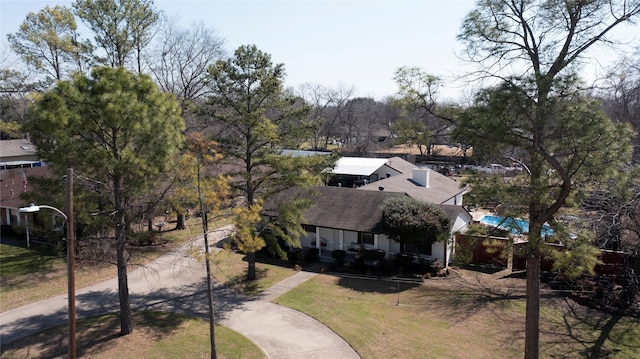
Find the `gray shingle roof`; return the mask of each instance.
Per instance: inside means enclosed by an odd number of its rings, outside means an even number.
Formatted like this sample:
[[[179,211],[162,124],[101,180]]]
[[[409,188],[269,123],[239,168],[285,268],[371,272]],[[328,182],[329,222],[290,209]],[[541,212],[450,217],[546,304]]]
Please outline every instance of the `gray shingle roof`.
[[[381,233],[382,213],[381,206],[386,199],[398,196],[402,196],[405,194],[384,192],[366,192],[351,188],[329,187],[318,187],[317,189],[320,193],[311,207],[305,211],[305,220],[306,224],[329,228],[333,228],[354,231],[376,233]]]
[[[320,186],[313,189],[319,196],[313,197],[314,203],[304,212],[305,224],[322,227],[361,232],[376,233],[382,233],[382,205],[388,198],[407,195],[403,193],[381,191],[373,192],[350,188],[338,187]],[[451,205],[438,205],[446,212],[452,223],[460,213],[465,211],[464,207]],[[301,192],[299,189],[293,189],[280,194],[278,200],[285,200],[300,196]],[[269,208],[269,204],[265,204],[264,212],[274,214]],[[305,194],[301,196],[310,199],[310,195]]]
[[[416,166],[398,157],[392,157],[387,163],[388,166],[402,173],[401,174],[377,181],[358,188],[358,190],[379,191],[379,187],[384,187],[384,192],[405,193],[413,198],[429,203],[440,204],[444,203],[466,190],[460,183],[435,171],[431,170],[429,174],[429,187],[422,187],[412,180],[413,174],[413,170]]]

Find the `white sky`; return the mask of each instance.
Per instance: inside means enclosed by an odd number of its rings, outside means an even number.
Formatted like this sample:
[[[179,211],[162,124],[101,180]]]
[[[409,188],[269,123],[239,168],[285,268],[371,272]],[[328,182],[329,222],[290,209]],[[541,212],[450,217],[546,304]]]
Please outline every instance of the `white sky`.
[[[166,0],[155,0],[155,6],[170,16],[178,16],[184,26],[202,20],[225,39],[225,48],[230,55],[239,45],[254,44],[261,50],[270,54],[274,63],[283,63],[287,72],[286,85],[296,88],[303,83],[321,84],[331,88],[354,86],[357,96],[368,96],[379,100],[396,93],[397,87],[393,79],[394,71],[401,66],[416,66],[445,80],[438,96],[440,100],[461,100],[472,91],[461,82],[454,83],[453,78],[471,69],[455,55],[463,50],[456,38],[464,17],[474,6],[474,0],[466,0],[358,1],[354,0],[312,1],[300,0],[296,1]],[[0,0],[0,39],[6,47],[6,35],[17,31],[28,12],[37,12],[46,6],[63,5],[70,7],[73,1]]]

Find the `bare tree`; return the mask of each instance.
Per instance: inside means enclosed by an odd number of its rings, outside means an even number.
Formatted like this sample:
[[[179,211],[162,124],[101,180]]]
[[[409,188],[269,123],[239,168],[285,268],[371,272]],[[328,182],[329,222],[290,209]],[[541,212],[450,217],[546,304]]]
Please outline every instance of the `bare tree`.
[[[394,125],[396,131],[401,134],[400,138],[404,143],[417,145],[422,156],[424,147],[427,155],[431,155],[433,145],[444,142],[444,138],[448,135],[454,123],[454,119],[449,110],[448,106],[442,106],[436,102],[437,94],[442,82],[439,77],[427,73],[416,67],[401,67],[396,71],[394,79],[398,86],[398,96],[393,103],[403,109],[404,117]]]
[[[326,107],[324,113],[325,120],[323,128],[323,133],[325,142],[323,146],[325,149],[332,138],[344,143],[347,137],[341,127],[342,116],[345,116],[345,109],[346,105],[352,98],[355,91],[355,87],[349,87],[339,86],[338,88],[332,91],[331,106]]]
[[[299,95],[312,107],[307,121],[311,130],[311,145],[313,150],[326,150],[327,146],[326,138],[323,134],[323,129],[327,119],[325,118],[327,107],[333,103],[334,99],[334,91],[322,85],[307,83],[300,86],[298,90]]]
[[[191,129],[198,130],[199,124],[197,113],[193,106],[207,94],[208,66],[221,59],[225,54],[223,47],[224,40],[212,29],[208,28],[203,22],[196,22],[186,28],[180,27],[175,19],[164,19],[156,39],[156,44],[151,52],[148,65],[156,81],[165,92],[173,93],[180,102],[188,132]]]
[[[347,102],[341,116],[341,126],[344,132],[344,136],[345,144],[353,148],[359,155],[366,156],[369,152],[371,146],[378,137],[374,135],[378,130],[385,129],[386,125],[382,116],[384,105],[370,98],[357,98]]]
[[[607,85],[604,90],[597,94],[603,101],[605,112],[614,120],[620,122],[629,122],[637,132],[640,133],[640,48],[638,48],[634,56],[629,58],[624,59],[614,66],[607,79]],[[640,134],[635,138],[635,150],[634,157],[638,162],[640,159]]]

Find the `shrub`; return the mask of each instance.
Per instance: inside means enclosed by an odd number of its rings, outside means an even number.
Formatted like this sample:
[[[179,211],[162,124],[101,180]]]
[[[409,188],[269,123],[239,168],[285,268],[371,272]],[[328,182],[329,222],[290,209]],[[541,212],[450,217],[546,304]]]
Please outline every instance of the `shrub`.
[[[342,267],[344,263],[344,258],[346,258],[347,252],[344,250],[334,250],[332,253],[332,257],[335,261],[335,262],[338,267]]]
[[[141,232],[134,232],[128,234],[128,241],[130,245],[137,246],[148,246],[154,244],[155,238],[155,232],[151,231],[143,231]]]
[[[307,251],[306,255],[306,259],[311,262],[314,262],[318,260],[319,258],[319,249],[317,248],[308,248]]]

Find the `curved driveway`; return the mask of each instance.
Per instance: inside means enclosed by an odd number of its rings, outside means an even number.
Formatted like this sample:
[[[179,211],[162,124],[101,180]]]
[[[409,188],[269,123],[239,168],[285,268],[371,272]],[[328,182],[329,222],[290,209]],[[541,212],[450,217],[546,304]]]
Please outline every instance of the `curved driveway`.
[[[275,298],[313,276],[314,272],[301,271],[268,289],[263,295],[253,298],[241,296],[217,286],[215,293],[215,309],[218,322],[235,330],[249,338],[264,351],[269,358],[291,359],[296,358],[312,359],[359,358],[356,352],[339,336],[321,323],[303,313],[271,302]],[[206,296],[205,265],[187,254],[192,245],[203,249],[203,240],[202,235],[172,253],[162,257],[145,267],[130,272],[128,277],[132,310],[160,310],[180,312],[205,317],[209,315]],[[65,294],[20,307],[0,314],[0,344],[7,343],[67,322],[67,298]],[[117,278],[75,291],[77,318],[81,318],[118,311]],[[231,228],[224,227],[210,234],[211,244],[226,237]]]

